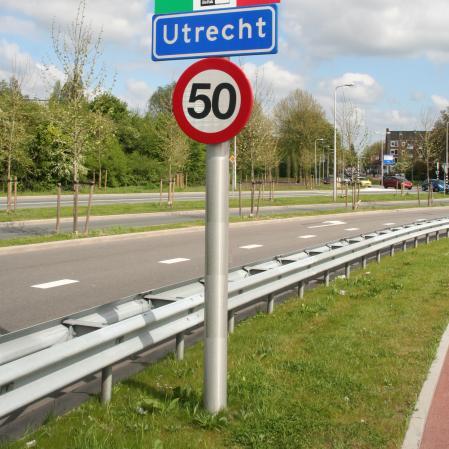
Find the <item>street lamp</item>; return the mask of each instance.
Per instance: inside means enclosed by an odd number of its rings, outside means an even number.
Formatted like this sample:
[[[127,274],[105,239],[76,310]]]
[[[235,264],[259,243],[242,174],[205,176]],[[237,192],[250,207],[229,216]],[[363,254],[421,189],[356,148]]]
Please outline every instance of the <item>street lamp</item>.
[[[315,139],[315,146],[314,163],[314,170],[315,186],[317,183],[317,142],[320,141],[322,142],[326,139],[322,138],[317,138],[319,139]]]
[[[337,105],[337,93],[338,89],[346,87],[353,87],[356,85],[353,83],[347,83],[349,84],[344,84],[336,86],[334,90],[334,157],[333,166],[334,164],[333,171],[333,201],[336,202],[337,200],[337,117],[336,113]]]

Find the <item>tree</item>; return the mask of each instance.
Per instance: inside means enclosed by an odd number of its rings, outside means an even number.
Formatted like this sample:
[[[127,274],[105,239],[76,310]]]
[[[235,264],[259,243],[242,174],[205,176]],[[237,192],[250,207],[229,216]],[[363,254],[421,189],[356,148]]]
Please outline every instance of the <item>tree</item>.
[[[21,89],[23,78],[11,77],[9,83],[2,83],[0,87],[0,159],[6,164],[7,187],[7,210],[10,211],[12,202],[12,172],[13,164],[26,163],[28,161],[25,144],[28,138],[26,130],[24,113],[25,111],[25,100],[22,94]]]
[[[85,172],[84,161],[88,147],[87,142],[90,137],[92,124],[88,112],[88,95],[94,96],[100,92],[105,79],[104,68],[99,69],[98,64],[101,52],[102,35],[94,36],[90,26],[86,24],[85,12],[86,8],[86,0],[81,0],[79,4],[75,19],[68,28],[62,31],[53,24],[52,31],[53,48],[57,59],[65,75],[66,79],[59,96],[61,100],[51,103],[65,106],[59,109],[60,113],[58,120],[69,136],[68,140],[71,154],[73,180],[76,184],[79,180],[80,172]]]
[[[353,104],[346,96],[339,110],[339,114],[337,117],[337,123],[338,123],[341,135],[341,157],[342,171],[347,166],[355,167],[358,164],[359,156],[366,145],[368,140],[368,131],[365,125],[362,111]]]
[[[315,140],[323,138],[330,142],[332,134],[332,127],[326,119],[324,111],[312,95],[302,90],[298,89],[289,94],[286,98],[280,101],[275,108],[276,135],[278,136],[281,154],[287,165],[287,178],[293,175],[296,179],[300,175],[300,166],[305,174],[309,173],[314,162],[314,148]]]

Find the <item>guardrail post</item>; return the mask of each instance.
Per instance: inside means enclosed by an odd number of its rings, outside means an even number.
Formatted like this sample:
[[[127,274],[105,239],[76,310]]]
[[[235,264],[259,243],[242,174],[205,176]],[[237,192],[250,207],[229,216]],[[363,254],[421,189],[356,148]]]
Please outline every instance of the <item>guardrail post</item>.
[[[268,296],[267,309],[267,313],[269,314],[273,314],[274,310],[275,301],[274,300],[274,294],[273,296],[272,294]]]
[[[304,297],[306,281],[302,281],[298,283],[298,297],[301,299],[305,298]]]
[[[345,266],[345,278],[348,279],[350,278],[351,272],[351,265],[350,263],[346,263]]]
[[[414,240],[414,247],[415,249],[418,248],[419,240],[417,236]]]
[[[446,238],[449,238],[449,228],[447,228],[446,231]]]
[[[367,265],[367,257],[365,256],[363,257],[362,258],[362,268],[365,269],[366,269]]]
[[[185,348],[185,336],[183,332],[176,335],[176,358],[179,362],[180,361],[184,360]]]
[[[395,254],[395,247],[393,244],[390,248],[390,255],[392,258]]]
[[[112,395],[112,366],[108,366],[108,367],[103,368],[101,374],[101,403],[105,405],[106,404],[107,404],[111,401]]]
[[[232,310],[228,312],[228,332],[229,334],[233,334],[235,329],[235,314],[233,310]]]
[[[430,242],[430,234],[426,234],[426,244],[428,245]]]
[[[380,264],[381,260],[381,251],[377,251],[376,256],[377,263]]]
[[[407,241],[403,241],[402,246],[402,251],[405,252],[407,251]]]
[[[324,282],[326,287],[328,287],[330,283],[330,272],[328,271],[326,271],[324,277]]]
[[[436,234],[436,240],[439,241],[440,239],[440,231],[437,231]]]

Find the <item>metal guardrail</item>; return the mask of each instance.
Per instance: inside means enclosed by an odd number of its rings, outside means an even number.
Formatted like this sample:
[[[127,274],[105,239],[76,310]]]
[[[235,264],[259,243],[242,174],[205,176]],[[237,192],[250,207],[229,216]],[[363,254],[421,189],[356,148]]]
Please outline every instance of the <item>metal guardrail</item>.
[[[146,292],[109,304],[8,334],[0,336],[0,419],[52,393],[98,372],[102,371],[102,398],[105,403],[111,398],[112,378],[112,366],[125,359],[168,339],[176,337],[176,352],[179,359],[184,357],[184,333],[204,323],[204,281],[200,278],[189,282]],[[443,231],[449,238],[449,218],[435,220],[421,221],[412,224],[383,230],[333,242],[326,245],[276,257],[270,260],[243,266],[229,272],[229,331],[234,332],[234,312],[266,297],[268,314],[274,311],[274,296],[293,288],[298,289],[298,295],[302,297],[306,283],[321,278],[328,285],[331,273],[344,268],[346,277],[350,276],[351,265],[360,263],[365,267],[369,257],[375,256],[379,262],[383,251],[393,255],[398,245],[405,251],[409,241],[416,247],[420,239],[424,239],[428,244],[433,233],[438,240]]]

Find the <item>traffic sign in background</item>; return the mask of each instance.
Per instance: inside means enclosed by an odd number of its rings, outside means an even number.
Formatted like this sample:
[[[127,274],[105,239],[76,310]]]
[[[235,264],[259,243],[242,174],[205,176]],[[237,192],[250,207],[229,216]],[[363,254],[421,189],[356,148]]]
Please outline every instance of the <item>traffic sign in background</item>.
[[[215,144],[226,142],[238,134],[250,118],[253,105],[253,92],[250,82],[242,70],[235,64],[225,59],[211,58],[197,62],[187,69],[178,81],[173,94],[173,111],[177,121],[182,130],[191,138],[202,143]]]
[[[258,7],[225,9],[179,14],[157,15],[153,17],[152,58],[156,61],[179,59],[192,59],[213,56],[220,56],[225,57],[243,55],[270,54],[277,53],[278,40],[277,35],[277,25],[278,11],[276,5]]]

